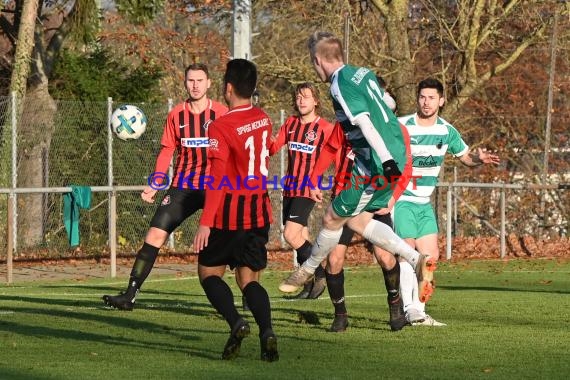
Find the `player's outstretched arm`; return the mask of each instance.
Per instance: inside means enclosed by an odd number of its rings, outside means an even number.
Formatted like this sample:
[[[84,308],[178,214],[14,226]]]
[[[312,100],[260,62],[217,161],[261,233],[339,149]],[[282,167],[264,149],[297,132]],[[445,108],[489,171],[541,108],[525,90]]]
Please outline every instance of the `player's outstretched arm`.
[[[269,155],[272,156],[279,151],[281,147],[285,144],[285,140],[287,128],[287,122],[281,126],[277,135],[273,135],[270,137],[268,149],[269,151]]]
[[[460,157],[460,161],[465,165],[471,167],[477,166],[485,164],[494,164],[496,165],[500,163],[500,159],[498,155],[492,153],[483,148],[477,148],[476,152],[471,150],[466,154]]]
[[[173,146],[165,145],[166,143],[163,144],[156,160],[154,173],[149,178],[149,186],[146,186],[141,194],[141,198],[146,202],[150,203],[154,203],[154,198],[158,189],[165,189],[171,184],[163,182],[171,179],[166,175],[176,148]],[[162,141],[166,141],[165,136]]]
[[[157,192],[157,190],[152,188],[151,186],[145,186],[142,193],[141,192],[141,197],[145,202],[150,203],[154,203],[154,198]]]

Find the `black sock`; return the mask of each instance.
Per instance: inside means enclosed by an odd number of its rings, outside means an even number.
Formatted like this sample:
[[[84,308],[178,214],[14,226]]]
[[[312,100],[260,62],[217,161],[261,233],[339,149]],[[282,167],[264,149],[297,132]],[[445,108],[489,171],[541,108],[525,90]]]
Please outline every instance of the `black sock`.
[[[335,309],[335,314],[346,314],[347,312],[345,303],[344,280],[344,270],[340,270],[342,271],[337,274],[331,274],[326,271],[327,288],[332,302]]]
[[[211,304],[222,316],[228,323],[231,330],[241,317],[238,312],[234,304],[233,294],[229,286],[225,283],[221,277],[213,275],[204,279],[201,284],[207,297]]]
[[[141,288],[142,285],[150,273],[153,267],[159,252],[159,247],[155,247],[145,242],[142,247],[137,253],[135,261],[131,273],[127,293],[133,293],[132,296],[135,295],[137,290]]]
[[[388,270],[382,268],[385,284],[386,289],[388,294],[388,299],[395,299],[399,296],[400,276],[400,266],[398,261],[396,261],[396,265],[392,269]]]
[[[315,278],[315,279],[324,278],[326,277],[326,272],[322,265],[319,265],[316,269],[314,274]]]
[[[259,335],[262,336],[267,330],[272,330],[270,301],[266,291],[257,281],[251,281],[243,290],[243,295],[246,297],[247,303],[254,318],[259,328]]]
[[[311,255],[312,245],[309,241],[305,241],[303,245],[296,249],[297,253],[297,261],[300,265],[306,261],[310,256]]]

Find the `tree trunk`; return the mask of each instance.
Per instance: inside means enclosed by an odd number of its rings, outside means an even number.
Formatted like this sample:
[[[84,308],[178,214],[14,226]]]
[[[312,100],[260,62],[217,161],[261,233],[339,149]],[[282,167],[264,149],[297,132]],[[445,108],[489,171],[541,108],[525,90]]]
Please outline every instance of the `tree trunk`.
[[[391,66],[392,71],[394,71],[391,82],[392,89],[395,93],[398,105],[398,113],[402,115],[415,111],[415,89],[416,85],[414,76],[415,72],[414,64],[412,61],[409,42],[408,27],[409,1],[391,1],[373,0],[372,2],[382,14],[386,20],[385,27],[388,36],[389,46],[389,50],[393,59]]]
[[[16,94],[17,103],[16,114],[19,137],[34,130],[33,123],[29,123],[28,116],[34,116],[34,112],[30,112],[31,108],[25,104],[25,99],[34,99],[34,93],[26,97],[26,92],[31,63],[31,59],[34,46],[34,36],[36,20],[38,9],[38,0],[24,0],[18,31],[18,37],[10,86],[10,91]],[[18,210],[20,230],[22,232],[20,241],[25,245],[35,245],[43,240],[42,195],[20,195],[18,199]],[[19,149],[18,154],[19,159],[18,166],[18,186],[33,187],[39,177],[41,186],[42,171],[41,167],[42,163],[41,156],[42,144],[33,134],[25,138],[20,138],[18,142]],[[40,170],[36,167],[39,163]],[[41,134],[35,133],[36,136]]]
[[[46,164],[47,156],[44,152],[49,152],[54,126],[54,120],[56,112],[56,105],[48,90],[47,83],[29,90],[24,102],[23,111],[19,125],[18,144],[18,187],[29,187],[34,188],[46,186],[44,168]],[[19,233],[22,248],[37,245],[43,241],[44,233],[44,207],[42,194],[29,194],[18,197]]]
[[[18,33],[18,42],[17,42],[13,69],[11,77],[10,88],[11,92],[16,92],[18,99],[22,99],[26,92],[27,81],[30,70],[31,57],[34,45],[34,40],[35,22],[38,10],[38,0],[24,0]]]

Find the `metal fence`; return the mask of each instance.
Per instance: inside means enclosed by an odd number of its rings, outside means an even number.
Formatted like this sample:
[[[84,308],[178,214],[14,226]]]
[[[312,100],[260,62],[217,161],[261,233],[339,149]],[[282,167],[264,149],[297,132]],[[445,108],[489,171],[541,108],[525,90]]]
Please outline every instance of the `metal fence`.
[[[30,158],[29,146],[35,146],[20,132],[22,123],[29,119],[30,114],[43,114],[41,109],[24,109],[17,124],[15,98],[0,98],[1,156],[0,165],[0,227],[7,239],[0,239],[0,260],[9,264],[20,257],[59,258],[76,256],[78,248],[81,255],[111,258],[111,275],[115,274],[116,256],[122,254],[133,254],[141,245],[156,207],[141,201],[140,194],[149,175],[153,172],[156,156],[159,150],[163,124],[172,102],[164,104],[134,104],[143,109],[148,118],[147,130],[140,139],[126,142],[115,138],[109,127],[110,115],[117,105],[110,99],[106,102],[57,101],[52,125],[34,125],[49,132],[49,143],[43,145],[40,155],[34,158],[40,161],[39,170],[23,170]],[[440,228],[447,233],[447,256],[451,257],[451,237],[455,235],[501,235],[500,255],[505,255],[504,236],[510,233],[534,233],[546,223],[521,211],[521,203],[538,205],[546,199],[545,210],[553,210],[547,219],[556,225],[548,231],[567,237],[569,193],[556,184],[545,185],[460,183],[449,174],[443,174],[449,182],[440,184],[439,195],[435,197]],[[70,185],[91,186],[92,200],[90,209],[80,211],[80,248],[70,247],[63,222],[63,194],[71,190]],[[200,213],[192,217],[173,233],[167,245],[170,250],[178,252],[190,252],[193,235]],[[270,191],[275,222],[271,231],[270,248],[285,247],[281,234],[281,198],[279,190]],[[269,175],[282,177],[286,168],[285,149],[271,158]],[[317,231],[324,208],[319,205],[311,215],[309,225],[311,231]],[[271,115],[275,133],[283,121],[285,114]],[[37,185],[33,186],[21,185],[32,182]],[[30,234],[30,222],[35,225]],[[30,219],[30,210],[35,210]]]
[[[133,253],[140,247],[154,212],[162,197],[158,194],[155,204],[147,204],[140,199],[140,193],[147,182],[147,178],[154,170],[155,160],[159,150],[164,120],[172,105],[172,100],[165,104],[133,104],[143,109],[148,119],[147,130],[138,140],[123,141],[116,138],[109,127],[110,114],[118,105],[110,99],[106,102],[80,102],[58,101],[51,141],[41,154],[41,172],[26,173],[22,169],[22,161],[26,159],[26,141],[16,123],[16,103],[14,98],[0,98],[2,157],[0,164],[0,227],[7,239],[0,239],[0,260],[9,262],[20,257],[57,258],[77,256],[111,257],[114,268],[116,255]],[[63,194],[70,192],[73,185],[90,187],[92,194],[91,208],[80,211],[80,246],[70,247],[63,221]],[[167,249],[178,252],[190,252],[193,235],[200,213],[196,213],[174,232],[167,243]],[[285,149],[271,158],[269,175],[281,177],[286,167]],[[281,191],[270,191],[275,226],[279,226],[281,219]],[[33,221],[38,224],[33,238],[23,231],[30,229],[22,216],[31,207],[39,208]],[[284,246],[280,228],[276,227],[271,229],[270,242],[271,247]],[[284,113],[271,116],[276,132],[284,119]],[[311,218],[311,224],[316,224],[323,214],[317,207]],[[23,109],[21,120],[26,120],[27,114],[43,112],[36,109]],[[23,186],[22,183],[29,183],[30,175],[36,176],[36,186]]]

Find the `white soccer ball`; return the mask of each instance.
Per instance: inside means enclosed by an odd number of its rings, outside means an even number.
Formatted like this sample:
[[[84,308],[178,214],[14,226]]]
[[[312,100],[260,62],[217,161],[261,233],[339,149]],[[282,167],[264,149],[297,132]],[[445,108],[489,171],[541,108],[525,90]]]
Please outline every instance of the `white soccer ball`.
[[[147,123],[147,118],[141,109],[133,105],[122,105],[114,111],[111,117],[111,128],[118,138],[122,140],[130,140],[137,139],[145,132]]]

